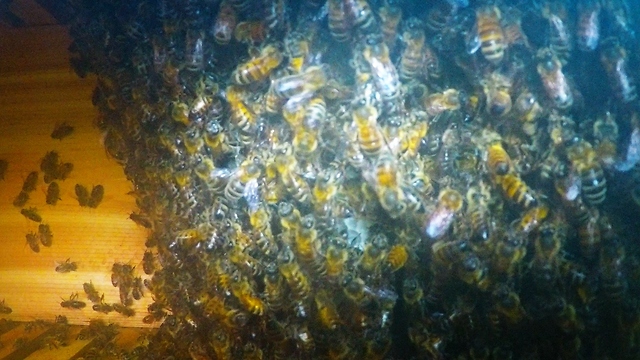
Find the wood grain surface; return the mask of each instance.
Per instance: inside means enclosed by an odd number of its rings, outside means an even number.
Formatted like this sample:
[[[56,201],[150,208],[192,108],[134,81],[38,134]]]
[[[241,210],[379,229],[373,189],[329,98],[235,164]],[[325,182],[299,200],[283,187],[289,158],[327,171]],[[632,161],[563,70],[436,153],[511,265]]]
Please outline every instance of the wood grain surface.
[[[146,314],[146,308],[152,299],[148,292],[142,300],[135,303],[136,316],[128,319],[116,313],[103,315],[93,311],[83,292],[83,283],[91,280],[99,292],[104,292],[106,302],[118,302],[118,290],[110,284],[111,265],[117,261],[136,265],[139,274],[144,275],[140,266],[147,232],[127,218],[135,208],[134,198],[127,194],[132,188],[119,165],[107,156],[100,142],[100,133],[92,124],[97,114],[91,102],[91,95],[95,82],[95,78],[79,79],[70,67],[67,51],[70,41],[65,27],[55,25],[18,29],[0,29],[0,158],[8,161],[9,167],[4,180],[0,180],[0,296],[14,311],[9,315],[0,315],[19,321],[30,321],[36,318],[51,320],[57,315],[66,315],[72,324],[86,324],[92,318],[104,318],[124,326],[145,326],[141,320]],[[55,207],[45,203],[46,184],[40,171],[37,188],[25,207],[36,207],[53,232],[53,244],[50,248],[42,247],[39,253],[33,252],[26,243],[25,235],[31,231],[37,231],[37,223],[27,220],[12,203],[28,173],[40,169],[40,159],[50,150],[58,151],[62,162],[71,162],[75,166],[69,178],[61,182],[61,199]],[[101,183],[105,189],[104,201],[95,209],[80,207],[74,193],[76,182],[90,187]],[[78,292],[81,300],[87,302],[87,308],[80,310],[71,310],[60,308],[61,297],[68,298],[72,292]],[[55,125],[66,121],[75,128],[74,134],[60,141],[52,139],[50,135]],[[78,271],[64,274],[54,272],[56,264],[68,258],[78,263]]]

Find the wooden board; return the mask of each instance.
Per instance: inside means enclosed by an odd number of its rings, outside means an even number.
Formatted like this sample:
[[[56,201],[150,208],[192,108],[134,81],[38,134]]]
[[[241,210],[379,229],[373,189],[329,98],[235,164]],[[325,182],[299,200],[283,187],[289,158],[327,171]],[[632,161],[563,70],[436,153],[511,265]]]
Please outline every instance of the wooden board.
[[[117,261],[138,265],[139,273],[143,275],[140,264],[147,232],[127,218],[135,208],[134,198],[126,194],[133,189],[119,165],[108,158],[100,142],[101,134],[92,124],[97,114],[90,100],[96,79],[79,79],[69,67],[67,48],[70,43],[66,28],[59,26],[43,26],[35,28],[0,30],[0,158],[9,161],[9,168],[4,181],[0,181],[0,297],[14,312],[6,317],[20,321],[30,321],[36,318],[51,320],[58,314],[67,316],[71,324],[87,324],[90,318],[101,317],[124,326],[146,326],[141,321],[151,300],[150,294],[135,304],[136,317],[125,318],[117,314],[101,315],[91,310],[91,305],[83,294],[82,283],[92,281],[99,292],[104,292],[106,302],[118,302],[118,290],[110,284],[111,265]],[[25,236],[27,232],[37,231],[37,224],[26,219],[12,203],[28,173],[39,169],[40,159],[50,150],[58,151],[62,161],[75,164],[70,178],[61,182],[61,199],[56,206],[45,205],[45,186],[41,172],[37,187],[27,205],[36,207],[53,232],[53,247],[43,248],[36,254],[26,245]],[[73,188],[77,182],[90,187],[101,183],[105,189],[104,201],[97,209],[79,207]],[[81,293],[80,300],[88,302],[84,310],[68,310],[60,307],[61,297],[68,298],[72,292]],[[75,133],[61,141],[51,139],[50,134],[56,123],[66,122],[75,127]],[[54,271],[57,262],[67,259],[78,262],[78,272],[61,274]]]

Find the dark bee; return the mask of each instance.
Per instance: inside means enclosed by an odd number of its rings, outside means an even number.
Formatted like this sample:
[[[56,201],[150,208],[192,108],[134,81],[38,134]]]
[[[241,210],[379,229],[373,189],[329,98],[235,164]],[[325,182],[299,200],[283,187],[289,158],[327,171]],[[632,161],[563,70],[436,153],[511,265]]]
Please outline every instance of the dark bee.
[[[39,224],[38,228],[38,232],[40,240],[43,246],[48,247],[52,246],[53,234],[51,231],[50,226],[47,224]]]
[[[45,154],[45,156],[41,159],[40,166],[41,171],[45,173],[45,183],[46,181],[47,175],[51,175],[56,173],[59,165],[59,154],[55,151],[50,151]]]
[[[137,224],[146,228],[151,229],[152,227],[152,223],[150,219],[146,216],[138,213],[132,212],[129,218]]]
[[[103,299],[103,295],[101,298],[101,302],[92,306],[92,309],[97,312],[101,312],[102,313],[107,314],[113,311],[114,309],[112,305],[104,302]]]
[[[38,223],[42,221],[42,218],[35,207],[29,207],[31,208],[21,210],[21,214],[26,218],[30,220]]]
[[[69,136],[73,133],[74,129],[74,127],[70,125],[65,122],[59,124],[57,124],[51,134],[51,138],[59,140],[61,140]]]
[[[46,199],[46,203],[50,205],[56,205],[58,200],[60,200],[60,188],[58,183],[54,181],[50,183],[47,190]]]
[[[72,163],[63,163],[58,166],[54,175],[56,175],[51,179],[55,179],[64,180],[68,177],[72,170],[73,170],[74,166]]]
[[[32,251],[38,253],[40,250],[39,242],[39,238],[37,234],[32,232],[30,232],[26,234],[26,240]]]
[[[135,300],[140,300],[144,294],[144,286],[141,276],[140,278],[139,276],[134,279],[133,284],[131,291],[132,295]]]
[[[32,171],[32,172],[28,174],[27,178],[25,179],[22,187],[22,191],[27,192],[31,192],[35,190],[36,188],[37,183],[38,179],[38,172],[36,171]]]
[[[55,271],[59,273],[66,273],[70,272],[78,270],[77,269],[77,263],[75,262],[71,262],[69,258],[64,261],[64,262],[60,263],[56,266]]]
[[[13,206],[18,207],[22,207],[27,203],[29,199],[29,195],[27,192],[23,191],[21,191],[16,197],[13,202]]]
[[[145,251],[145,252],[143,256],[143,264],[142,264],[145,274],[150,275],[154,273],[155,269],[155,261],[154,254],[150,251]]]
[[[85,307],[86,307],[86,303],[78,300],[78,294],[76,293],[72,293],[67,301],[63,297],[63,301],[60,304],[62,307],[70,309],[81,309]]]
[[[0,160],[0,180],[4,180],[8,168],[8,164],[7,160],[1,159]]]
[[[3,299],[4,300],[0,301],[0,314],[8,314],[12,313],[12,309],[8,306],[5,304],[5,300]]]
[[[92,282],[85,282],[83,285],[83,289],[89,300],[94,304],[102,302],[103,299],[95,288]]]
[[[97,208],[100,203],[102,202],[104,194],[104,187],[101,185],[97,185],[92,188],[92,190],[90,196],[89,200],[88,198],[87,206],[93,208]]]
[[[88,207],[91,200],[88,189],[83,185],[79,184],[76,184],[75,188],[75,192],[78,202],[81,207]]]
[[[119,303],[115,303],[111,306],[113,306],[113,310],[126,317],[131,317],[135,315],[135,310],[129,307]]]

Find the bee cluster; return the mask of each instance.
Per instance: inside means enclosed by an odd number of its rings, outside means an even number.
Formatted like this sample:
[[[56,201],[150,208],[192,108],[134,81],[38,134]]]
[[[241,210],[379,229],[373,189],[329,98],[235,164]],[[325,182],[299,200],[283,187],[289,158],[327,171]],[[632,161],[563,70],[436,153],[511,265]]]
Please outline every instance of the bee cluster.
[[[637,173],[640,156],[640,128],[633,66],[639,62],[633,15],[625,0],[540,1],[534,4],[512,1],[311,0],[301,1],[273,0],[69,1],[76,14],[70,25],[72,62],[77,75],[98,74],[92,103],[101,111],[97,121],[107,153],[124,167],[139,208],[130,218],[150,231],[142,269],[152,277],[143,282],[155,299],[144,322],[162,322],[157,335],[128,355],[133,358],[251,359],[459,358],[637,358],[640,323],[640,259],[632,230],[621,206],[632,204],[625,195],[640,193],[630,173]],[[114,281],[126,285],[125,300],[142,287],[129,275]]]

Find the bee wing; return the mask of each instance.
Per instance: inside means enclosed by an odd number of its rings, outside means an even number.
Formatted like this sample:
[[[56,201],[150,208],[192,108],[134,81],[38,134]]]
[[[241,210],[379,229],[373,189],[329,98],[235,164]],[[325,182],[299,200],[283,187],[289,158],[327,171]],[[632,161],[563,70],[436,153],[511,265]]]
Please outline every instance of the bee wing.
[[[246,183],[244,190],[243,195],[247,201],[248,207],[250,211],[255,211],[258,207],[261,200],[258,187],[258,179],[253,179]]]
[[[480,48],[481,47],[481,43],[478,31],[477,24],[474,24],[473,28],[465,35],[465,38],[466,50],[468,54],[473,54],[477,52]]]

